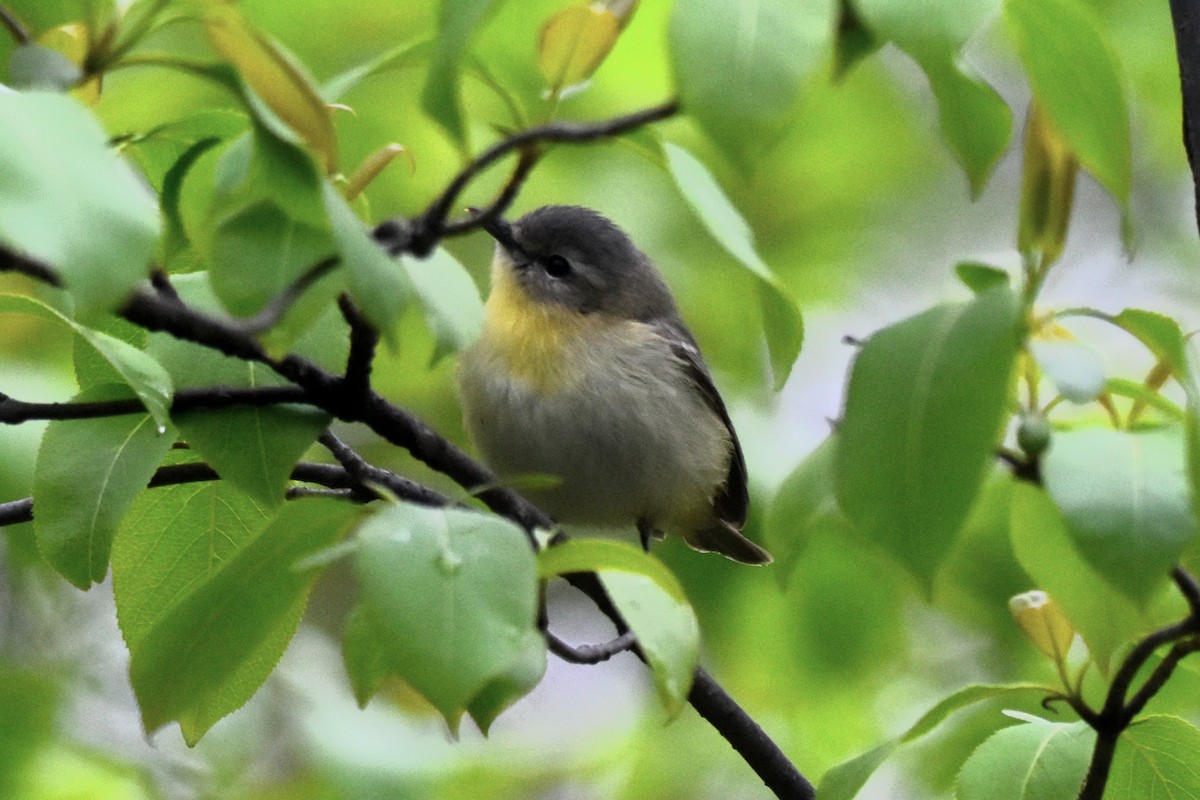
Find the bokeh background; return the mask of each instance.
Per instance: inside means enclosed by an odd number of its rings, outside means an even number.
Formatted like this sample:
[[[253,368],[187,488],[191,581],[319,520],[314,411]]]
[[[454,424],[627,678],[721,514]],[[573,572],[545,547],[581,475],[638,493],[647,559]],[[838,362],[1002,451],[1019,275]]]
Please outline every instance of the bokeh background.
[[[308,618],[276,673],[253,700],[188,750],[174,726],[146,739],[127,680],[127,658],[106,584],[80,593],[38,563],[27,524],[0,536],[0,746],[34,752],[34,770],[22,798],[725,798],[769,797],[745,764],[689,709],[670,722],[657,704],[645,669],[629,655],[589,668],[552,661],[543,685],[499,718],[488,737],[466,728],[455,742],[431,707],[398,685],[360,711],[351,699],[335,638],[354,588],[337,571],[318,586]],[[980,260],[1015,272],[1021,126],[1030,93],[1003,25],[997,18],[970,42],[965,55],[1014,110],[1014,143],[977,199],[938,135],[937,110],[925,77],[911,60],[889,45],[834,81],[830,43],[805,55],[814,65],[783,135],[767,143],[749,173],[730,165],[687,118],[672,119],[655,129],[702,157],[753,228],[761,254],[792,291],[806,316],[806,345],[784,389],[773,393],[750,277],[706,234],[663,169],[646,157],[639,138],[556,148],[535,170],[516,201],[515,213],[553,202],[596,207],[622,225],[663,270],[718,379],[747,453],[754,492],[749,532],[758,539],[777,485],[825,437],[838,414],[852,347],[844,343],[939,301],[968,296],[951,269],[958,260]],[[932,599],[922,597],[910,578],[850,534],[814,536],[785,588],[772,569],[749,569],[666,542],[655,550],[681,578],[702,622],[705,664],[810,777],[900,731],[949,690],[976,680],[1051,679],[1051,668],[1019,637],[1004,602],[1027,587],[1003,540],[994,492],[987,492]],[[1126,236],[1117,203],[1081,174],[1066,250],[1042,297],[1047,306],[1142,307],[1174,314],[1190,330],[1198,324],[1200,249],[1180,129],[1174,46],[1166,0],[1090,0],[1116,48],[1131,106],[1134,178]],[[420,211],[462,164],[462,154],[418,109],[426,65],[421,60],[367,80],[342,100],[353,109],[336,117],[344,164],[354,164],[383,144],[399,141],[408,151],[367,189],[373,221]],[[320,81],[436,28],[433,0],[242,0],[246,17],[287,45]],[[658,103],[673,93],[666,40],[670,1],[645,0],[587,90],[561,102],[561,118],[600,119]],[[861,796],[877,798],[944,797],[968,752],[1006,720],[985,702],[887,764]],[[414,312],[375,374],[378,389],[458,441],[465,441],[453,388],[454,357],[431,363],[434,342]],[[535,122],[547,113],[535,57],[539,25],[567,3],[558,0],[502,2],[480,30],[472,50]],[[233,101],[193,77],[140,67],[108,75],[95,111],[112,135],[138,131],[202,102],[230,108]],[[74,394],[69,339],[22,316],[0,318],[0,391],[28,400],[63,400]],[[0,429],[0,502],[28,495],[41,425]],[[463,92],[475,151],[518,122],[494,91],[468,77]],[[550,591],[551,622],[570,641],[598,641],[610,634],[602,619],[566,589]],[[1072,328],[1104,355],[1109,374],[1140,377],[1149,365],[1119,338],[1083,322]],[[344,436],[376,463],[445,486],[412,460],[349,427]],[[486,294],[491,243],[478,234],[448,243]],[[145,47],[207,53],[200,28],[180,24]],[[29,21],[62,20],[67,0],[24,0],[6,3]],[[482,204],[505,177],[503,167],[481,178],[464,199]],[[1184,670],[1169,691],[1196,689],[1200,674]],[[24,288],[19,278],[0,276],[0,289]],[[0,65],[12,43],[0,40]]]

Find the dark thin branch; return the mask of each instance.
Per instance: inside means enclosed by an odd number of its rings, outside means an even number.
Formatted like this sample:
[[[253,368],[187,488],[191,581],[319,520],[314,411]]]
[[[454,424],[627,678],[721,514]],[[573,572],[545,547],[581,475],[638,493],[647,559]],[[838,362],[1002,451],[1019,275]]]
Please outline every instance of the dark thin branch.
[[[331,256],[316,263],[302,274],[290,285],[277,295],[253,317],[238,320],[235,324],[238,329],[247,334],[256,335],[269,329],[279,322],[306,291],[338,265],[339,257]]]
[[[1190,607],[1192,616],[1200,619],[1200,583],[1190,572],[1180,565],[1176,565],[1173,569],[1171,575],[1181,593]]]
[[[651,123],[669,118],[679,112],[679,101],[671,100],[664,103],[624,116],[596,122],[557,121],[529,128],[506,137],[480,154],[457,175],[438,198],[413,222],[408,250],[418,256],[425,256],[445,234],[447,217],[467,185],[486,169],[508,153],[518,150],[524,150],[537,143],[583,143],[619,135]],[[473,227],[459,226],[457,232],[465,232]]]
[[[445,223],[442,232],[442,237],[452,237],[480,229],[486,224],[502,216],[511,205],[529,173],[540,157],[540,151],[531,146],[522,150],[517,164],[510,178],[494,200],[482,210],[478,210],[465,220]]]
[[[1131,722],[1144,708],[1149,701],[1165,684],[1180,661],[1189,654],[1200,651],[1200,638],[1193,637],[1182,641],[1176,642],[1168,653],[1155,669],[1139,691],[1129,701],[1124,710],[1125,717]]]
[[[1200,228],[1200,130],[1200,7],[1192,0],[1170,0],[1182,98],[1183,140],[1193,178],[1196,216],[1198,228]]]
[[[22,254],[4,247],[0,247],[0,272],[12,272],[24,274],[42,283],[55,287],[62,287],[62,282],[58,275],[49,267]]]
[[[10,10],[0,4],[0,21],[18,44],[25,44],[31,41],[31,36],[28,30],[16,17]]]
[[[331,432],[327,430],[320,436],[318,441],[329,450],[347,472],[360,484],[366,487],[373,485],[381,486],[399,498],[422,505],[437,507],[444,507],[458,504],[437,492],[392,472],[375,466],[369,463]]]
[[[730,744],[778,797],[790,800],[815,800],[815,788],[796,768],[778,746],[762,729],[722,688],[704,669],[697,668],[688,701]]]
[[[170,280],[169,274],[164,270],[160,268],[154,268],[150,275],[150,282],[153,289],[161,296],[182,305],[182,300]]]
[[[373,362],[380,335],[362,314],[348,295],[343,294],[338,299],[339,309],[350,328],[350,344],[345,373],[345,381],[348,389],[361,397],[370,391]]]
[[[608,660],[619,653],[631,650],[636,644],[636,638],[631,631],[627,631],[610,641],[602,644],[594,645],[570,645],[548,630],[545,632],[549,650],[562,659],[570,663],[584,665],[594,665]]]
[[[31,497],[0,503],[0,527],[31,521],[33,517],[33,501]]]
[[[145,413],[146,408],[139,398],[127,398],[105,401],[46,403],[25,402],[0,394],[0,424],[17,424],[34,420],[58,420],[83,419]],[[231,387],[212,387],[201,389],[181,390],[173,397],[171,412],[184,412],[205,409],[215,409],[239,406],[262,406],[307,402],[306,391],[295,386],[245,388]]]

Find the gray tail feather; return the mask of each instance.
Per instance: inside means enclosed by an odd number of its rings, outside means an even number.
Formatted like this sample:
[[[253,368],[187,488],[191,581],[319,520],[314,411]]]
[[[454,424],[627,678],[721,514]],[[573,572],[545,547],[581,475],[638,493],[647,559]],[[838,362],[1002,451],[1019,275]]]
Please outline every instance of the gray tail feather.
[[[719,522],[712,527],[689,533],[684,537],[686,542],[691,548],[703,552],[714,552],[740,563],[752,565],[766,565],[773,561],[772,556],[764,549],[747,538],[729,523]]]

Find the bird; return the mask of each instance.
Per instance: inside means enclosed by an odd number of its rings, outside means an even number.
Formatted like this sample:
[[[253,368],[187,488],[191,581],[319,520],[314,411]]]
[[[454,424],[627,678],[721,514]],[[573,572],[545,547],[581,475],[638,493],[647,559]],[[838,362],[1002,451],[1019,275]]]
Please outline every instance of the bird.
[[[652,262],[615,223],[592,209],[569,205],[547,205],[509,222],[500,217],[484,218],[482,226],[496,241],[482,333],[463,353],[456,373],[466,429],[485,461],[504,482],[531,475],[551,476],[522,492],[560,524],[605,527],[636,526],[644,550],[668,533],[681,536],[693,550],[719,553],[736,562],[757,565],[771,563],[771,554],[741,533],[749,507],[745,458],[725,405],[693,335],[682,320],[666,281]]]

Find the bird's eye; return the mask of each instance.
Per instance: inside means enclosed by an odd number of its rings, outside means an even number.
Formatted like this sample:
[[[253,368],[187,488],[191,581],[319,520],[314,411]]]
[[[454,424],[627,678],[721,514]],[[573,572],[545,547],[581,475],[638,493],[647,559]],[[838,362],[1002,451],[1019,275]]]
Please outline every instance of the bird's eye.
[[[542,260],[544,268],[547,274],[555,278],[563,278],[570,274],[572,270],[571,266],[567,259],[560,255],[555,254],[547,257]]]

